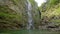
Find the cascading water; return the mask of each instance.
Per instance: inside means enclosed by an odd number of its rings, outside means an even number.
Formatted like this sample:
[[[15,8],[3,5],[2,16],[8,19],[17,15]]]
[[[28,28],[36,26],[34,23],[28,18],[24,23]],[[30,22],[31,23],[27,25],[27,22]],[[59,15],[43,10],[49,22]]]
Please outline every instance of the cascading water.
[[[32,9],[31,2],[30,4],[29,0],[27,0],[27,10],[28,18],[28,22],[27,29],[33,29],[34,28],[33,25],[33,20],[31,11]]]

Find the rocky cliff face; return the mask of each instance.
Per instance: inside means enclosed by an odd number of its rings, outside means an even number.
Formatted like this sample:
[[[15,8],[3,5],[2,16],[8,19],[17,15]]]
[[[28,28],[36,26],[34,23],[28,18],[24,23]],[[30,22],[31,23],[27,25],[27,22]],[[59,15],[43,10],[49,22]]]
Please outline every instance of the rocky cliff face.
[[[0,0],[0,29],[15,29],[26,28],[27,23],[28,23],[27,11],[26,7],[27,8],[26,4],[28,2],[25,0]],[[35,24],[36,23],[40,22],[39,21],[39,14],[37,9],[37,5],[35,4],[30,3],[32,4],[32,13]]]
[[[47,2],[46,3],[42,4],[42,6],[40,7],[40,9],[42,13],[42,24],[44,24],[44,26],[47,25],[49,28],[54,29],[54,28],[51,28],[53,26],[54,27],[57,28],[57,27],[60,27],[60,0],[47,0]],[[57,26],[57,27],[54,26]],[[51,27],[50,27],[51,26]],[[59,29],[60,29],[60,28]]]

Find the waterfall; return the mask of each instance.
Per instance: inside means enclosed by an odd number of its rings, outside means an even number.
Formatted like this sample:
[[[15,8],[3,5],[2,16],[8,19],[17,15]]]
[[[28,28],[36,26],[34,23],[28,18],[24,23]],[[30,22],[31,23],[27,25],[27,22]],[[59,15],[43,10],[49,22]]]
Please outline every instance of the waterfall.
[[[28,1],[30,0],[27,0],[27,10],[28,18],[28,22],[27,29],[33,29],[33,22],[32,11],[32,7],[30,2]]]

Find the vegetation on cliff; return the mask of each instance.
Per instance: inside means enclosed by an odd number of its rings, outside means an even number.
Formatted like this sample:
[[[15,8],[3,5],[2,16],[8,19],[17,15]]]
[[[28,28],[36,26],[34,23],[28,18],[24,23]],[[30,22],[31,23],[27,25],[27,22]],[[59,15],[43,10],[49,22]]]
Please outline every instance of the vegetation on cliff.
[[[21,29],[26,29],[26,28],[28,21],[27,9],[27,5],[25,4],[27,4],[27,0],[0,0],[0,29],[18,29],[23,28]],[[38,11],[37,8],[38,8],[37,3],[33,0],[29,0],[32,6],[32,15],[35,23],[37,23],[39,20],[39,15],[37,11]]]
[[[47,0],[47,2],[43,3],[41,7],[39,7],[39,8],[41,12],[41,21],[46,24],[49,24],[46,26],[59,26],[60,28],[60,0]]]
[[[18,29],[23,28],[21,29],[26,29],[26,28],[28,21],[27,7],[27,0],[9,0],[3,1],[5,0],[0,0],[0,29]],[[35,28],[40,28],[38,27],[42,28],[40,26],[44,25],[45,27],[45,25],[50,26],[50,25],[53,26],[59,26],[60,28],[60,0],[46,0],[48,1],[44,3],[39,7],[38,7],[36,2],[33,0],[29,0],[31,4],[32,8],[31,12],[32,10],[32,14],[34,25]],[[41,13],[40,14],[40,12],[41,12]]]

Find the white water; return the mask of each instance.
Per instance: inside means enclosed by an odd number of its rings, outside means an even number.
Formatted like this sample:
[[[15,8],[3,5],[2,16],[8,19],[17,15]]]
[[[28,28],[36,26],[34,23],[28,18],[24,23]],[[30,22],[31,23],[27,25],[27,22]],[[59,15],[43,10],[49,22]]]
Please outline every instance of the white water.
[[[30,4],[29,0],[27,0],[27,5],[28,11],[27,9],[28,17],[28,22],[27,29],[33,29],[33,23],[32,12],[31,14],[32,10],[31,12],[32,8],[31,3]]]

